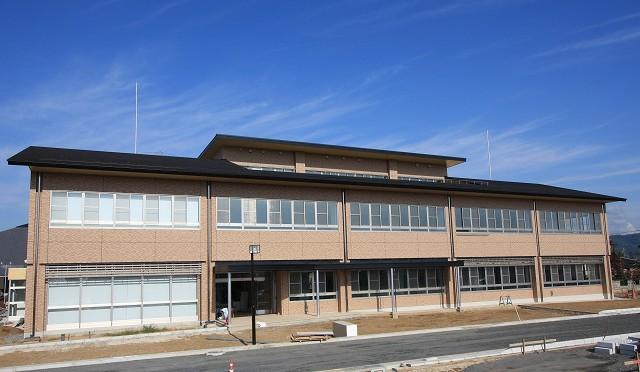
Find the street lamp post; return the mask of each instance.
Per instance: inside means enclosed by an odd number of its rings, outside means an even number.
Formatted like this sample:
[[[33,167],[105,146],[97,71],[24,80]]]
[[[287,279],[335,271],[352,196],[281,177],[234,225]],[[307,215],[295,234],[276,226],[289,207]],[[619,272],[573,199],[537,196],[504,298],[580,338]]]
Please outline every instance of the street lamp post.
[[[256,346],[256,322],[255,318],[256,314],[256,304],[257,300],[255,282],[254,258],[254,254],[260,254],[260,245],[250,245],[249,250],[251,257],[251,289],[250,287],[251,295],[251,305],[252,327],[252,344]]]

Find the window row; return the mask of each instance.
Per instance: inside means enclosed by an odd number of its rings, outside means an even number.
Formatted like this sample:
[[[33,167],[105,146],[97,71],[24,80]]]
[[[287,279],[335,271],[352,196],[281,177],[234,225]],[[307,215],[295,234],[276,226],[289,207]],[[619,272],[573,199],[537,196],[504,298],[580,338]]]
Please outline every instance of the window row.
[[[521,210],[511,209],[489,208],[455,208],[456,218],[456,231],[461,232],[532,232],[531,215],[531,210],[525,209]]]
[[[48,280],[48,305],[47,330],[60,329],[102,327],[156,323],[165,323],[181,321],[197,321],[197,282],[195,276],[160,276],[144,277],[136,276],[134,277],[113,277],[54,279]]]
[[[331,201],[307,201],[299,200],[257,199],[217,197],[217,223],[218,227],[249,229],[300,229],[335,230],[338,226],[337,202]]]
[[[311,174],[315,174],[326,175],[337,176],[356,177],[365,178],[384,179],[388,179],[388,175],[381,175],[364,173],[346,172],[333,171],[313,170],[307,169],[304,173]]]
[[[444,207],[434,206],[394,204],[362,203],[351,203],[351,227],[355,230],[411,230],[431,231],[445,230],[446,225]]]
[[[545,279],[544,287],[570,286],[600,284],[601,280],[600,272],[601,268],[601,264],[567,264],[563,265],[544,265]]]
[[[266,167],[250,166],[245,167],[250,170],[267,171],[277,172],[294,173],[294,169],[290,168],[276,167]]]
[[[545,210],[540,212],[540,222],[542,231],[551,233],[555,232],[568,233],[578,233],[591,234],[596,233],[598,234],[602,232],[600,213],[582,212],[550,211]]]
[[[420,177],[408,176],[398,176],[398,180],[409,181],[421,182],[434,183],[441,183],[445,182],[441,179],[431,178]]]
[[[101,227],[199,227],[199,196],[183,196],[107,193],[64,191],[54,191],[51,198],[50,225]]]
[[[438,268],[422,268],[418,269],[398,269],[394,270],[394,289],[397,295],[439,293],[443,291],[443,286],[442,271]],[[389,270],[362,270],[351,272],[351,283],[352,297],[366,297],[389,296],[391,291],[390,275]]]
[[[316,297],[316,275],[315,271],[304,271],[300,272],[289,272],[289,300],[293,301],[314,300]],[[319,271],[319,299],[333,299],[337,298],[336,284],[335,277],[335,273],[330,271]]]
[[[521,288],[531,288],[532,284],[531,277],[531,268],[528,266],[492,266],[490,267],[464,267],[460,268],[461,281],[462,283],[460,287],[461,291],[476,291],[497,290]]]

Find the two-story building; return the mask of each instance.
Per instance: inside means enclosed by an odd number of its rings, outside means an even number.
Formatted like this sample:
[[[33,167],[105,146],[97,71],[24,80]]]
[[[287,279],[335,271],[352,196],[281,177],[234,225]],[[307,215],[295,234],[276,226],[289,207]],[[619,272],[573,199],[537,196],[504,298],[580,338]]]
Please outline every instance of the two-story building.
[[[389,311],[393,301],[396,309],[405,310],[497,304],[500,296],[510,296],[515,303],[611,298],[606,203],[625,199],[545,185],[448,177],[448,168],[464,162],[464,158],[265,139],[217,135],[197,158],[31,147],[8,159],[9,164],[31,167],[27,267],[26,324],[28,334],[154,324],[214,321],[216,309],[229,308],[236,317],[250,310],[249,245],[258,243],[262,250],[256,257],[257,313],[292,314],[326,312]]]

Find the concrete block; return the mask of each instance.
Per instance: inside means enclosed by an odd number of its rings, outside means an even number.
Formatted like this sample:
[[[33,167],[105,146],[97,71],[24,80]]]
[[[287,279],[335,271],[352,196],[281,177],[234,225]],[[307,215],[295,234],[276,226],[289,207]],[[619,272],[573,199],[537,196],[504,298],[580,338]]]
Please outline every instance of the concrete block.
[[[604,348],[608,348],[613,350],[615,351],[617,344],[616,346],[616,342],[608,341],[598,341],[596,346]]]
[[[619,347],[620,353],[621,354],[635,357],[638,347],[639,346],[634,343],[621,343]]]
[[[333,321],[333,333],[334,337],[352,337],[357,336],[357,325],[344,321]]]
[[[596,346],[594,349],[594,352],[600,354],[608,355],[612,355],[614,354],[614,350],[606,347],[600,347]]]

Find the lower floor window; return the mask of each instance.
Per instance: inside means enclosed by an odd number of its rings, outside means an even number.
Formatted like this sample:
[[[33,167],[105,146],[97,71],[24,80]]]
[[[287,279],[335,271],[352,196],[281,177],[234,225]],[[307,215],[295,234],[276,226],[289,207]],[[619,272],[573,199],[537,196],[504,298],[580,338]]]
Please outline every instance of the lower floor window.
[[[197,283],[196,276],[149,276],[78,278],[48,279],[48,309],[47,330],[120,326],[188,321],[197,321]]]
[[[294,301],[311,300],[315,299],[316,293],[316,271],[303,271],[299,272],[289,272],[289,300]],[[321,271],[319,274],[319,279],[318,283],[319,289],[319,299],[333,299],[337,298],[335,277],[335,273],[330,271]]]
[[[601,269],[601,264],[566,264],[562,265],[544,265],[545,279],[544,287],[570,286],[600,284],[601,282],[601,277],[600,273]]]
[[[492,266],[490,267],[464,267],[460,268],[461,282],[461,291],[476,291],[497,290],[523,288],[531,288],[531,270],[529,266]]]
[[[394,289],[397,295],[439,293],[443,291],[442,271],[438,268],[417,268],[415,269],[398,269],[394,270]],[[389,277],[389,270],[361,270],[351,272],[351,281],[352,297],[363,297],[390,296],[391,288]]]

